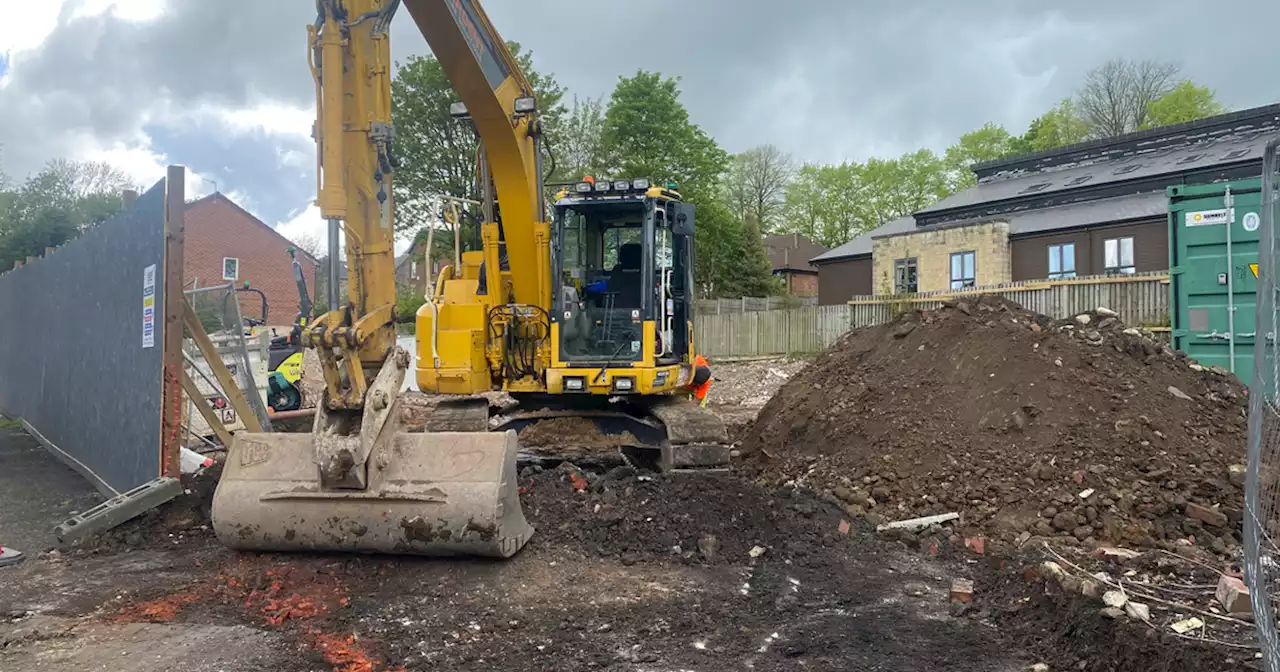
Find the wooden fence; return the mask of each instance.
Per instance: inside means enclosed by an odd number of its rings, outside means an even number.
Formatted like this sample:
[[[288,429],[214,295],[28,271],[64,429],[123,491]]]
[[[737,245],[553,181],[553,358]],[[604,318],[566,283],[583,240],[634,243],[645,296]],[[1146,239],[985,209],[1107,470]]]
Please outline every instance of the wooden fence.
[[[812,307],[817,305],[817,297],[772,296],[774,297],[745,297],[729,299],[704,299],[696,301],[696,309],[699,314],[719,314],[790,309],[805,307]]]
[[[1169,314],[1168,273],[1151,273],[1120,277],[1102,276],[1056,280],[1028,281],[953,291],[894,296],[856,296],[845,305],[823,306],[713,314],[700,312],[696,319],[695,334],[699,351],[714,359],[796,355],[818,352],[828,347],[849,329],[886,323],[901,311],[935,309],[948,299],[985,294],[998,294],[1018,303],[1025,308],[1059,319],[1101,307],[1111,308],[1128,324],[1145,326],[1155,331],[1167,330]]]

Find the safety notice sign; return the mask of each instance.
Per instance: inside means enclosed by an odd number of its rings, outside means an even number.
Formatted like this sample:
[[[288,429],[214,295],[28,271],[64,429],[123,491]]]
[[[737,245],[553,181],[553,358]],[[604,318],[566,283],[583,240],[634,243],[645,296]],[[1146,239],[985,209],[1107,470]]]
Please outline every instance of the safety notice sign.
[[[142,348],[150,348],[154,346],[155,319],[155,294],[156,264],[151,264],[144,269],[143,297]]]

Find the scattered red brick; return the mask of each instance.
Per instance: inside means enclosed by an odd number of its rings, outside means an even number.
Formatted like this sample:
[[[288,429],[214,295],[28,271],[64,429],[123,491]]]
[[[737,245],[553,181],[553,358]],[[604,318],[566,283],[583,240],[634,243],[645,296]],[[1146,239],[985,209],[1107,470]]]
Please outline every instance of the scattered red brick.
[[[981,555],[985,554],[985,538],[981,536],[975,536],[977,537],[965,538],[965,546],[970,549],[975,553]]]
[[[1209,507],[1194,503],[1187,503],[1185,513],[1187,517],[1197,520],[1207,525],[1215,527],[1225,527],[1228,522],[1227,516],[1218,509]]]
[[[1233,614],[1250,613],[1252,609],[1249,590],[1240,579],[1228,576],[1222,576],[1219,581],[1215,596],[1217,600],[1227,612]]]
[[[838,527],[838,530],[841,535],[847,535],[851,528],[849,521],[845,520],[841,520]]]
[[[588,487],[588,483],[581,473],[574,471],[569,474],[573,487],[577,491],[585,491]]]
[[[958,579],[953,579],[950,591],[950,599],[965,603],[971,603],[973,599],[974,587],[973,580],[956,578]]]

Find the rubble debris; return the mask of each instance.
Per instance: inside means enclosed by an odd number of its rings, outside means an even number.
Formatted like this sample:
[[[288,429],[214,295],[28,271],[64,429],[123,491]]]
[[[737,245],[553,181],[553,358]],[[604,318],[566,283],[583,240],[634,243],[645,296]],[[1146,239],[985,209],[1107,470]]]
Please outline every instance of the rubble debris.
[[[1175,632],[1180,635],[1203,628],[1205,624],[1199,617],[1192,617],[1170,624],[1170,628]]]
[[[847,515],[911,519],[954,512],[960,518],[942,538],[984,536],[994,552],[1035,536],[1058,542],[1173,551],[1194,537],[1195,552],[1230,557],[1240,547],[1239,509],[1227,507],[1244,497],[1240,481],[1227,467],[1244,462],[1248,391],[1233,376],[1189,369],[1186,358],[1143,329],[1131,329],[1115,317],[1092,311],[1086,329],[1076,317],[1055,321],[995,295],[966,300],[967,312],[952,301],[933,311],[905,311],[888,324],[853,330],[787,381],[762,410],[742,445],[742,468],[764,485],[796,484],[822,491],[844,488]],[[939,533],[917,523],[897,536],[915,548]],[[1191,401],[1171,403],[1169,387],[1184,393]],[[1187,510],[1221,513],[1188,520]],[[906,322],[917,326],[895,339],[894,331]]]
[[[1175,397],[1187,401],[1193,401],[1193,398],[1184,392],[1180,389],[1174,386],[1169,386],[1167,389],[1170,394]]]
[[[949,513],[940,514],[887,523],[877,526],[877,531],[895,530],[916,531],[929,528],[931,526],[959,519],[959,514],[954,512]],[[889,492],[886,488],[885,492]]]
[[[8,547],[0,546],[0,568],[12,566],[19,564],[25,559],[25,555],[16,549]]]
[[[1251,613],[1252,609],[1249,590],[1239,578],[1223,575],[1220,579],[1215,592],[1215,599],[1228,614],[1246,614]]]
[[[700,537],[697,544],[698,549],[702,557],[706,560],[713,560],[715,557],[720,545],[719,539],[714,535],[707,534]]]
[[[1223,527],[1227,525],[1228,521],[1227,516],[1219,510],[1194,503],[1187,503],[1185,512],[1187,517],[1201,522],[1214,527]]]
[[[1149,622],[1151,618],[1150,609],[1146,604],[1129,601],[1124,604],[1125,613],[1131,618],[1145,622]]]
[[[1141,556],[1141,553],[1133,550],[1109,546],[1100,546],[1093,551],[1094,556],[1116,564],[1124,564]]]
[[[1102,599],[1104,604],[1109,607],[1122,608],[1127,604],[1128,598],[1122,591],[1114,590],[1104,592]]]
[[[974,582],[969,579],[957,578],[952,580],[950,591],[950,599],[964,603],[971,603],[973,599],[974,589]]]

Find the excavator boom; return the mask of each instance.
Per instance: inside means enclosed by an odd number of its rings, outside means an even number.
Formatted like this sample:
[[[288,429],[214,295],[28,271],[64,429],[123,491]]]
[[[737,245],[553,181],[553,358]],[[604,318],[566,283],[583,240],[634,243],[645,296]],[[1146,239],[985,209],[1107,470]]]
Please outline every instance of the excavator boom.
[[[338,259],[338,238],[344,237],[349,283],[346,301],[340,301],[338,264],[330,264],[328,312],[311,321],[302,332],[303,345],[319,353],[326,384],[311,434],[242,433],[234,438],[213,502],[213,528],[222,544],[245,550],[347,551],[508,557],[521,549],[533,531],[524,519],[516,488],[516,432],[406,433],[402,429],[400,391],[409,363],[408,353],[395,347],[394,206],[391,184],[395,166],[391,112],[389,26],[401,0],[318,0],[316,21],[308,27],[310,62],[316,85],[318,181],[317,205],[330,227],[329,257]],[[481,72],[479,55],[469,50],[455,51],[456,32],[440,31],[426,36],[454,71]],[[415,11],[434,16],[453,2],[415,3]],[[523,156],[515,141],[498,147],[499,156]],[[531,217],[533,205],[512,202],[511,209]],[[503,179],[520,171],[504,162]],[[479,8],[468,2],[473,11],[460,10],[459,16],[476,16]],[[513,263],[528,264],[532,260],[520,255]],[[479,100],[476,109],[493,117]]]

